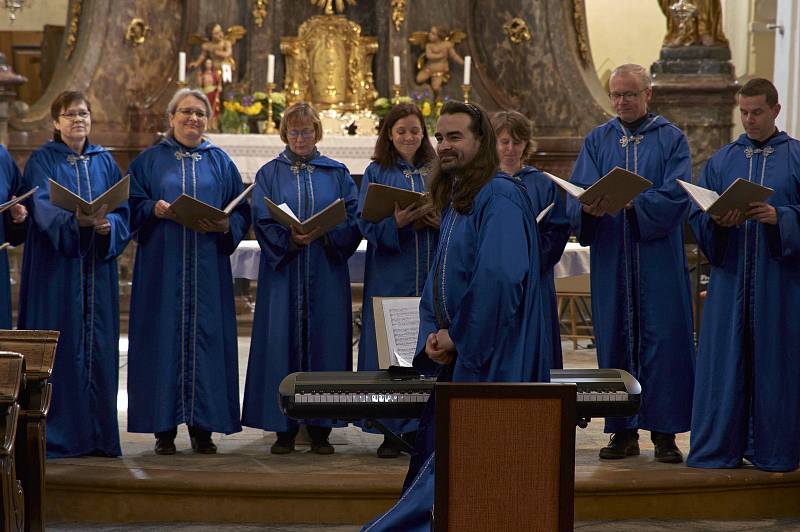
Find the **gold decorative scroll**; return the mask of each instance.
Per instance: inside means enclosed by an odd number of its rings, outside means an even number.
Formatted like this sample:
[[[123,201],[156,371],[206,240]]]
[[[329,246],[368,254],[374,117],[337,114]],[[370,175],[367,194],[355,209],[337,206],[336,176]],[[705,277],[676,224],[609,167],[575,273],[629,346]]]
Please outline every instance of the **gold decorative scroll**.
[[[150,26],[146,24],[144,20],[140,18],[133,18],[131,21],[127,29],[124,40],[135,47],[144,43],[151,30]]]
[[[73,52],[77,42],[79,25],[82,6],[82,0],[73,0],[71,5],[68,29],[64,54],[64,59],[69,60]]]
[[[391,2],[392,12],[391,17],[396,31],[400,31],[405,19],[406,0],[392,0]]]
[[[264,20],[267,15],[267,0],[255,0],[252,9],[251,13],[254,19],[255,25],[260,28],[263,26]]]
[[[337,13],[344,13],[346,4],[352,5],[356,5],[356,0],[310,0],[312,4],[317,6],[323,8],[326,15],[334,15],[334,7]]]
[[[513,44],[520,44],[524,41],[530,41],[532,37],[527,24],[523,18],[516,17],[503,25],[503,29],[506,33]]]
[[[573,21],[577,38],[577,45],[580,58],[583,65],[586,66],[590,63],[590,52],[588,42],[588,32],[586,24],[584,0],[574,0]]]

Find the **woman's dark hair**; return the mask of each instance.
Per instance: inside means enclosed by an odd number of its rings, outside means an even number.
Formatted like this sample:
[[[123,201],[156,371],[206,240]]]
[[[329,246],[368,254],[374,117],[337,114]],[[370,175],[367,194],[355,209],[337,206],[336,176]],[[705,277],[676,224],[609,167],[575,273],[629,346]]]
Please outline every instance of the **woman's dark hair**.
[[[391,131],[397,121],[408,116],[417,116],[423,135],[422,141],[414,156],[413,164],[418,167],[435,159],[436,155],[430,140],[421,111],[414,103],[402,103],[394,106],[384,119],[380,129],[372,158],[383,168],[391,168],[396,164],[400,156],[391,140]]]
[[[452,115],[462,113],[470,117],[468,129],[480,142],[479,148],[474,158],[457,176],[448,172],[440,171],[433,177],[431,188],[431,195],[436,209],[441,213],[449,202],[452,202],[454,210],[462,214],[468,214],[472,209],[474,198],[483,186],[487,184],[496,174],[499,163],[499,158],[497,152],[495,132],[485,111],[475,104],[456,101],[445,102],[439,115]],[[454,179],[458,177],[458,184],[454,188]]]
[[[82,92],[78,91],[64,91],[57,96],[51,104],[50,111],[52,120],[56,122],[58,121],[62,112],[71,106],[74,102],[83,102],[91,114],[91,105]],[[62,141],[60,131],[54,128],[53,139],[57,141]]]
[[[523,164],[527,164],[536,149],[536,145],[532,138],[533,136],[531,122],[523,115],[516,111],[500,111],[493,115],[491,121],[496,137],[506,131],[514,140],[526,144],[521,159]]]

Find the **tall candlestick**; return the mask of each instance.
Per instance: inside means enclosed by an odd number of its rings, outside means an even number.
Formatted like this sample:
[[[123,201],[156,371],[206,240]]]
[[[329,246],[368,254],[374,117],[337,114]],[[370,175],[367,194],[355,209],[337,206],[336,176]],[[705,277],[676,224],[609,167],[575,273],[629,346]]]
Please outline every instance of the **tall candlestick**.
[[[274,118],[272,104],[273,106],[273,92],[275,88],[275,82],[269,82],[266,84],[267,98],[267,115],[266,126],[264,130],[264,134],[274,134],[276,131],[274,124]],[[274,58],[273,60],[273,76],[274,74]]]
[[[179,52],[179,58],[178,81],[180,83],[185,83],[186,79],[186,52]]]
[[[267,83],[274,83],[275,56],[272,54],[268,54],[267,77]]]
[[[393,56],[393,79],[394,85],[401,85],[400,72],[400,56]]]
[[[471,71],[471,56],[468,55],[464,57],[464,68],[463,85],[470,85]]]

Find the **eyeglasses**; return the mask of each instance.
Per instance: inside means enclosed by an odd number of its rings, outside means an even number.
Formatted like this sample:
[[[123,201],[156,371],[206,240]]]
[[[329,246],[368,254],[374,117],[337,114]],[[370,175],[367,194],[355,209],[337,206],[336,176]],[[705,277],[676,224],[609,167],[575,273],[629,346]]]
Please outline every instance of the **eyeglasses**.
[[[303,129],[302,131],[294,129],[287,131],[287,137],[295,139],[301,137],[306,140],[315,137],[315,130],[311,129]]]
[[[193,109],[189,108],[181,108],[176,110],[177,113],[183,116],[188,118],[194,116],[199,119],[203,119],[207,117],[207,113],[202,110]]]
[[[623,92],[625,93],[613,92],[609,93],[609,96],[612,101],[618,101],[622,100],[626,101],[630,101],[638,97],[641,93],[646,91],[648,89],[642,89],[644,90],[633,92]]]
[[[90,111],[79,111],[75,112],[73,111],[69,111],[71,112],[61,113],[59,116],[63,117],[68,120],[73,121],[77,119],[85,120],[90,117]]]

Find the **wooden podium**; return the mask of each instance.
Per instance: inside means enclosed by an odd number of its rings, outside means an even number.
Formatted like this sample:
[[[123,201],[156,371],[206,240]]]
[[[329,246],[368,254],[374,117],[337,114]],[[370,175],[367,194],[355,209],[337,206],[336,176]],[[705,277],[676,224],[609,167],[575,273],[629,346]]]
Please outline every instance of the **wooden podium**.
[[[436,432],[434,530],[462,532],[496,530],[555,531],[572,531],[574,522],[575,413],[576,387],[571,384],[496,384],[436,383]]]
[[[24,360],[22,354],[0,351],[0,491],[2,495],[2,505],[0,509],[0,527],[5,531],[21,532],[25,525],[25,516],[22,484],[17,479],[17,474],[15,456],[16,449],[15,444],[20,408],[17,401],[23,374]]]

